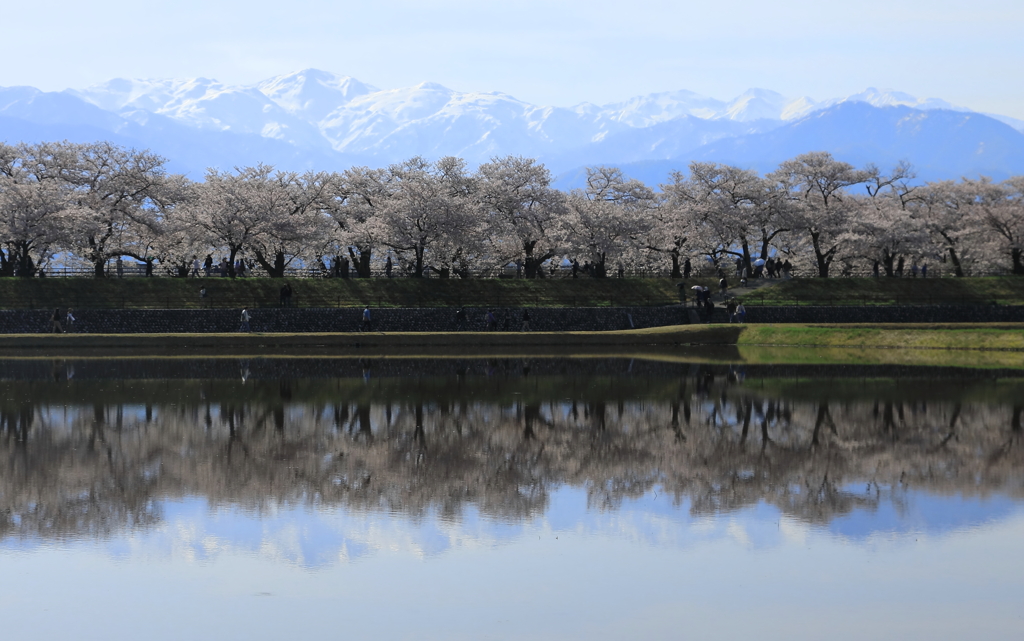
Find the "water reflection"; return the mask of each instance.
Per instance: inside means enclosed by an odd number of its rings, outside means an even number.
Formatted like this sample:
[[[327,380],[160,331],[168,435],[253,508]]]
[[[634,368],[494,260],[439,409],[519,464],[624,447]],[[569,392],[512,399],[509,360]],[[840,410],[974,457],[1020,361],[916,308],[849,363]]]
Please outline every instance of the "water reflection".
[[[951,372],[939,370],[875,368],[769,367],[657,363],[625,359],[462,359],[235,359],[6,361],[0,393],[0,538],[7,546],[66,539],[99,540],[134,531],[155,531],[201,504],[210,507],[210,523],[233,522],[215,539],[244,539],[239,514],[269,523],[286,511],[290,525],[306,519],[304,532],[321,531],[323,549],[303,551],[302,558],[357,556],[380,543],[352,532],[397,516],[411,525],[425,550],[444,549],[461,536],[500,540],[541,519],[582,523],[632,514],[693,523],[704,517],[767,509],[782,519],[857,539],[879,532],[948,531],[1009,516],[1024,494],[1021,440],[1024,382],[1015,372]],[[327,514],[361,515],[342,529],[316,525]]]

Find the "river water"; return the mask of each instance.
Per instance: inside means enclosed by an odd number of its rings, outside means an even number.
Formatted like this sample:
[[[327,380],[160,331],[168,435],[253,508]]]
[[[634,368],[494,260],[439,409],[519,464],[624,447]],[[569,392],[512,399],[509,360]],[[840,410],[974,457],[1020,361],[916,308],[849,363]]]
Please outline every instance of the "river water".
[[[0,359],[0,624],[3,638],[132,639],[1024,639],[1024,370],[877,366],[763,365],[629,358],[452,358],[426,357],[118,358]]]

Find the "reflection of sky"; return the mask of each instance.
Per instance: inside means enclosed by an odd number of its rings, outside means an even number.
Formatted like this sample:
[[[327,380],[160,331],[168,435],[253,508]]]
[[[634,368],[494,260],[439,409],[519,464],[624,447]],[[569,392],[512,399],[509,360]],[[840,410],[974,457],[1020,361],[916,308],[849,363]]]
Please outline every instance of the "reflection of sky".
[[[1004,500],[950,499],[916,493],[902,495],[900,509],[857,510],[828,527],[804,524],[766,504],[713,516],[692,515],[689,504],[673,505],[662,493],[652,493],[609,510],[588,509],[585,490],[566,487],[554,493],[546,513],[515,526],[467,511],[456,521],[429,514],[415,520],[396,514],[279,506],[255,512],[194,499],[162,503],[163,519],[151,528],[124,533],[109,540],[62,544],[5,542],[0,549],[0,638],[135,639],[546,639],[907,639],[1020,639],[1024,560],[1018,548],[1024,534],[1024,508]],[[959,519],[944,518],[942,511],[959,511]]]
[[[669,548],[685,548],[722,539],[734,540],[750,550],[769,549],[781,545],[786,538],[827,537],[867,546],[879,537],[894,540],[923,535],[941,537],[992,525],[1024,513],[1024,506],[1004,497],[935,496],[924,492],[906,492],[869,508],[857,508],[823,526],[804,523],[765,503],[718,515],[692,515],[689,503],[673,504],[669,496],[656,491],[637,499],[623,501],[616,509],[589,509],[584,489],[565,487],[553,493],[547,513],[524,523],[509,523],[480,515],[470,506],[456,519],[443,518],[432,512],[415,519],[399,514],[283,505],[264,507],[259,512],[231,505],[211,506],[202,498],[161,502],[162,520],[150,528],[123,533],[98,545],[116,559],[177,558],[193,562],[208,562],[223,554],[240,552],[309,569],[320,568],[363,558],[385,551],[402,551],[420,558],[434,557],[462,548],[490,548],[546,533],[616,538],[638,544]],[[33,540],[9,540],[0,545],[0,550],[32,550],[41,544]]]

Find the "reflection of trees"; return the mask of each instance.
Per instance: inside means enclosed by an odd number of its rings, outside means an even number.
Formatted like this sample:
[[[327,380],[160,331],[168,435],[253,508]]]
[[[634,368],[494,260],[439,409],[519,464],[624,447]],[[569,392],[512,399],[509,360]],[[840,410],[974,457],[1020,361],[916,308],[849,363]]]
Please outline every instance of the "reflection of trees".
[[[905,489],[918,486],[937,493],[1022,493],[1022,409],[1020,384],[989,384],[940,389],[884,381],[839,383],[815,390],[813,382],[739,381],[735,375],[696,369],[684,377],[650,381],[647,394],[615,395],[603,386],[597,394],[586,377],[543,380],[531,375],[515,394],[479,400],[473,382],[461,375],[445,382],[358,380],[351,386],[324,381],[314,390],[301,381],[264,384],[167,383],[173,403],[133,402],[124,385],[109,384],[113,404],[97,393],[86,403],[0,401],[0,536],[99,536],[160,520],[160,499],[194,495],[259,510],[283,503],[394,511],[417,519],[430,510],[454,519],[469,505],[491,516],[516,522],[544,512],[550,491],[563,483],[586,488],[592,508],[613,509],[623,500],[659,488],[697,513],[718,513],[767,501],[794,517],[821,524],[861,506],[872,508],[885,500],[898,503]],[[501,379],[486,382],[500,389]]]

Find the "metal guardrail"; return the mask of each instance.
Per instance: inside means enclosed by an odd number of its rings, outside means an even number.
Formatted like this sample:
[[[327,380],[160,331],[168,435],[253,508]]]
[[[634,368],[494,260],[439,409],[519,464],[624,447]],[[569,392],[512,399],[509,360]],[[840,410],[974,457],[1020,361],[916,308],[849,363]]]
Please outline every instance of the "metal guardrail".
[[[94,277],[95,273],[92,267],[74,267],[60,266],[41,269],[39,276],[61,278]],[[485,269],[469,270],[469,277],[475,279],[490,279],[523,278],[522,271],[511,267],[498,269]],[[285,276],[289,278],[333,278],[332,273],[319,267],[303,268],[286,268]],[[671,269],[623,269],[622,276],[628,278],[671,278]],[[834,270],[829,279],[864,278],[875,277],[871,270]],[[146,265],[138,263],[123,264],[122,278],[146,277]],[[389,276],[384,269],[374,266],[370,274],[370,278],[413,278],[411,274],[394,268]],[[571,268],[561,266],[554,270],[545,269],[542,277],[557,279],[573,278]],[[691,278],[721,278],[719,271],[703,265],[691,272]],[[956,277],[952,270],[940,267],[928,268],[927,279]],[[967,276],[974,277],[1009,276],[1013,274],[1008,270],[971,271]],[[177,273],[158,265],[154,267],[152,277],[167,278],[178,278]],[[926,278],[919,273],[915,276],[907,268],[902,276],[888,277],[883,273],[878,276],[879,280]],[[741,276],[731,267],[721,270],[730,284],[738,282]],[[267,278],[267,272],[258,266],[247,271],[244,277]],[[793,271],[790,277],[809,278],[816,277],[816,273]],[[199,278],[212,278],[227,277],[214,269],[208,277],[201,269]],[[108,278],[117,278],[116,267],[109,263],[105,273]],[[439,279],[438,273],[429,270],[424,273],[424,279]],[[620,273],[614,269],[609,269],[605,278],[618,278]],[[594,277],[580,269],[576,275],[580,280]],[[751,276],[749,280],[771,279],[763,274],[757,278]],[[360,278],[352,268],[349,278]],[[449,278],[456,279],[460,277],[453,273]]]

